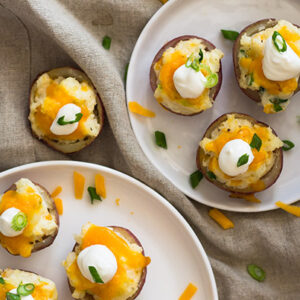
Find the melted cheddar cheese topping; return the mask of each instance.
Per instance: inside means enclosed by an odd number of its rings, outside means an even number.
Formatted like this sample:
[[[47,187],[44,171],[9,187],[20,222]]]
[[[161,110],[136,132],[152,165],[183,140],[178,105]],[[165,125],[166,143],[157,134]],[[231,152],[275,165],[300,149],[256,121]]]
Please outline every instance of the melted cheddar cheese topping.
[[[239,81],[240,86],[245,89],[249,89],[259,91],[263,107],[265,113],[275,113],[276,111],[273,104],[270,100],[274,100],[278,98],[283,100],[288,99],[293,95],[298,86],[299,77],[283,81],[273,81],[266,78],[263,72],[262,64],[265,41],[277,30],[283,37],[296,54],[300,57],[300,29],[286,21],[280,20],[277,25],[259,32],[249,37],[246,32],[241,38],[240,44],[239,63],[241,74]],[[283,111],[287,107],[288,101],[280,104]]]
[[[228,186],[233,187],[245,188],[250,186],[257,191],[264,189],[264,183],[259,179],[262,177],[272,168],[274,161],[274,156],[273,151],[282,146],[282,142],[278,137],[274,135],[270,127],[266,127],[258,124],[252,124],[249,120],[236,118],[234,114],[227,115],[227,120],[222,123],[219,127],[213,131],[210,138],[204,138],[200,143],[200,147],[205,151],[206,157],[204,162],[203,162],[206,167],[217,176],[217,179]],[[262,141],[262,145],[259,152],[258,150],[252,147],[252,151],[254,158],[248,169],[245,173],[232,177],[223,173],[219,166],[218,159],[220,152],[226,143],[234,139],[241,139],[249,144],[251,143],[254,134],[257,134]]]
[[[213,73],[217,73],[220,68],[220,60],[223,56],[222,51],[215,49],[211,51],[207,51],[205,45],[198,39],[194,38],[186,41],[180,41],[174,48],[172,47],[168,48],[154,66],[154,68],[157,78],[157,87],[154,94],[155,98],[159,103],[177,113],[184,114],[190,114],[202,111],[212,107],[213,101],[209,95],[210,89],[206,88],[198,98],[182,98],[176,89],[173,80],[173,76],[176,70],[181,66],[185,64],[189,56],[193,54],[197,56],[201,48],[203,52],[203,59],[202,63],[210,67],[210,68]],[[204,76],[208,75],[207,71],[202,71]]]
[[[66,261],[63,264],[66,270],[70,283],[75,290],[72,296],[76,299],[82,298],[87,293],[97,297],[94,299],[105,300],[124,300],[135,294],[138,288],[139,281],[144,268],[150,263],[150,257],[145,257],[142,253],[142,248],[130,243],[111,229],[105,227],[101,227],[88,223],[83,229],[82,235],[80,238],[80,244],[75,248],[75,252],[69,254]],[[116,274],[110,281],[105,284],[99,284],[91,282],[82,275],[77,264],[77,257],[81,250],[96,244],[104,245],[108,247],[116,257],[118,268]]]

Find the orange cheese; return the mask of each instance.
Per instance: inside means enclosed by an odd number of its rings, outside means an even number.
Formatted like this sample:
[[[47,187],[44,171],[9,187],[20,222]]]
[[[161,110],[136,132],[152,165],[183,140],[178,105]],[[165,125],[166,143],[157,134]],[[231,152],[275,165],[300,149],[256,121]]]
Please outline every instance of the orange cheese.
[[[120,204],[120,198],[117,198],[115,201],[117,206],[121,205]]]
[[[66,271],[74,286],[79,291],[88,291],[106,300],[110,300],[121,295],[126,291],[126,286],[132,279],[128,278],[127,271],[128,269],[133,270],[141,270],[148,265],[151,261],[149,257],[145,257],[142,253],[132,250],[124,239],[111,230],[105,227],[100,227],[95,225],[91,225],[88,230],[82,238],[81,249],[82,250],[92,245],[99,244],[107,246],[112,251],[116,258],[118,266],[116,274],[110,281],[105,284],[99,284],[93,283],[85,278],[81,273],[78,267],[76,259],[73,263]]]
[[[96,193],[101,196],[101,197],[106,198],[106,194],[105,179],[101,174],[96,174],[95,177],[95,181]]]
[[[129,110],[133,113],[134,113],[147,117],[151,117],[151,118],[155,117],[155,113],[148,109],[147,109],[138,103],[133,101],[128,103]]]
[[[257,198],[256,198],[254,194],[245,194],[233,193],[228,196],[231,198],[235,198],[244,199],[250,202],[257,203],[261,203],[261,201]]]
[[[178,300],[188,300],[192,299],[192,298],[196,293],[198,289],[194,284],[190,283],[189,283],[187,287],[180,297],[179,298]]]
[[[224,229],[226,229],[233,228],[234,226],[233,222],[225,216],[222,212],[215,208],[209,210],[209,216],[215,221]]]
[[[300,207],[292,205],[288,205],[280,201],[279,201],[275,203],[277,206],[289,213],[295,215],[295,216],[300,217]]]
[[[55,198],[54,200],[57,210],[58,214],[61,215],[63,214],[63,203],[62,199],[58,198]]]
[[[61,192],[62,191],[62,187],[61,186],[57,186],[53,192],[52,191],[51,197],[54,198],[58,196]]]
[[[85,177],[81,174],[78,172],[74,171],[73,176],[74,186],[74,190],[75,198],[78,199],[82,199],[84,190],[85,181]]]

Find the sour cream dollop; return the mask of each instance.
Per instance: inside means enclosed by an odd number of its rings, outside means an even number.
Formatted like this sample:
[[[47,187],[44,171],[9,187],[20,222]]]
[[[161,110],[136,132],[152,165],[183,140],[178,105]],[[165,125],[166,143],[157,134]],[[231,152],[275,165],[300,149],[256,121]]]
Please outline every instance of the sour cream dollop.
[[[89,270],[89,266],[95,267],[100,277],[104,283],[109,282],[114,276],[117,271],[117,263],[116,259],[114,255],[106,246],[102,245],[92,245],[82,250],[78,256],[77,261],[78,266],[83,276],[92,282],[95,282]]]
[[[176,89],[182,98],[196,98],[200,96],[203,92],[204,91],[207,80],[201,71],[197,72],[192,68],[188,68],[184,65],[182,65],[174,72],[173,79],[174,84]]]
[[[62,125],[57,124],[58,119],[64,116],[64,121],[72,121],[76,119],[76,114],[81,113],[81,108],[78,106],[74,104],[70,103],[71,104],[67,104],[62,107],[61,107],[56,116],[56,117],[51,126],[50,129],[51,132],[56,135],[68,135],[74,132],[78,127],[78,122],[70,124]]]
[[[277,81],[282,81],[297,77],[300,73],[300,58],[287,43],[287,50],[283,52],[278,51],[274,44],[271,36],[266,40],[264,49],[263,66],[263,72],[266,77],[270,80]],[[279,35],[276,40],[280,46],[282,41]]]
[[[10,208],[9,208],[2,213],[0,217],[0,232],[5,236],[10,237],[14,237],[22,234],[25,228],[19,231],[14,230],[12,227],[12,223],[13,219],[17,214],[21,212],[19,209],[12,207]]]
[[[20,299],[23,300],[34,300],[34,298],[30,295],[26,296],[20,296]],[[13,290],[8,291],[13,294],[17,295],[17,289],[13,289]]]
[[[219,155],[219,159],[218,160],[219,166],[224,173],[230,176],[236,176],[246,172],[249,166],[254,158],[250,145],[244,141],[240,139],[235,139],[226,143],[222,149]],[[239,167],[237,165],[239,158],[245,154],[249,156],[247,163]]]

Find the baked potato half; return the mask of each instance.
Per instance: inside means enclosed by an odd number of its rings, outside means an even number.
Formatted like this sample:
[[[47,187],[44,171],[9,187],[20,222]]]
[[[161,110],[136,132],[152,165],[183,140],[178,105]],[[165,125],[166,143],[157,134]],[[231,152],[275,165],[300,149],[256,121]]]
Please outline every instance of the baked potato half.
[[[25,178],[21,178],[10,187],[5,193],[0,196],[0,244],[10,253],[14,255],[20,255],[24,257],[28,257],[33,253],[41,250],[51,245],[54,241],[57,235],[59,227],[59,217],[54,200],[51,197],[49,193],[44,187]]]
[[[278,81],[271,80],[266,77],[263,68],[263,59],[266,40],[271,37],[274,32],[278,31],[285,40],[300,57],[300,49],[295,40],[296,35],[300,41],[300,31],[299,26],[290,23],[286,21],[271,18],[261,20],[249,25],[241,31],[234,44],[233,51],[233,59],[235,76],[241,90],[245,94],[254,101],[262,105],[265,113],[275,113],[280,112],[286,109],[292,96],[298,92],[300,88],[300,80],[299,75],[288,80]]]
[[[72,251],[63,263],[67,273],[70,290],[74,299],[86,300],[99,299],[108,299],[133,300],[139,295],[145,283],[147,271],[147,266],[150,262],[150,259],[144,256],[144,250],[140,242],[134,234],[129,230],[125,228],[117,226],[101,227],[88,223],[83,227],[81,236],[76,238],[77,242],[74,246]],[[85,249],[85,244],[95,246],[93,245],[98,245],[95,241],[100,240],[99,230],[106,231],[108,230],[113,232],[112,236],[119,238],[132,250],[129,251],[137,251],[140,259],[144,260],[145,265],[134,269],[128,269],[130,265],[128,258],[125,254],[122,258],[118,252],[119,250],[116,244],[112,246],[113,242],[109,247],[116,258],[118,263],[118,268],[116,273],[111,280],[103,284],[98,284],[87,279],[83,274],[79,268],[78,257],[81,252]],[[96,240],[87,242],[87,239],[92,238]],[[89,234],[89,230],[93,230],[93,233]],[[127,275],[125,275],[123,268],[127,269],[125,271]],[[80,282],[80,287],[76,284]]]
[[[39,76],[33,83],[30,93],[30,107],[29,120],[31,124],[31,129],[34,136],[56,150],[66,154],[76,152],[84,148],[95,140],[101,131],[104,123],[104,109],[100,98],[93,84],[86,74],[80,70],[69,67],[63,67],[48,71]],[[59,121],[59,116],[67,118],[73,114],[73,120],[67,122],[63,119]],[[75,104],[75,112],[70,109],[70,103],[73,110]],[[82,115],[77,119],[77,114]],[[71,130],[66,128],[71,126]]]
[[[197,151],[196,160],[198,168],[209,181],[220,188],[233,193],[246,194],[250,194],[261,191],[266,189],[276,182],[281,172],[283,164],[282,142],[277,136],[274,130],[264,123],[256,120],[251,116],[244,114],[232,112],[221,116],[212,123],[207,129],[201,141]],[[247,171],[242,174],[235,176],[230,176],[223,172],[219,165],[219,155],[226,143],[235,139],[241,139],[251,146],[252,151],[254,158]],[[254,134],[258,136],[260,141],[261,146],[257,149],[252,146]]]
[[[198,114],[212,106],[222,84],[222,71],[221,58],[223,57],[223,53],[219,50],[210,42],[200,37],[192,35],[184,35],[171,40],[162,47],[155,56],[151,65],[150,72],[150,84],[154,94],[154,96],[160,105],[166,109],[176,114],[188,116]],[[184,98],[177,90],[173,81],[173,77],[176,70],[187,62],[192,55],[198,56],[199,49],[201,48],[203,60],[201,62],[205,69],[199,69],[207,79],[211,72],[217,74],[218,79],[212,87],[205,88],[201,95],[195,98]]]

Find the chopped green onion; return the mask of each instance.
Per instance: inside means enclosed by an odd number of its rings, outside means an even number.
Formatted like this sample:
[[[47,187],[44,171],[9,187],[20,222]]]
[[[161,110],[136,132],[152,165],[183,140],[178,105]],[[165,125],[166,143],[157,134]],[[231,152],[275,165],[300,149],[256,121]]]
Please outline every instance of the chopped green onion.
[[[164,133],[160,131],[155,131],[155,135],[156,145],[162,148],[167,149],[167,145],[166,138]]]
[[[129,64],[128,62],[125,67],[124,77],[124,81],[126,85],[127,77],[127,76]]]
[[[283,146],[282,149],[284,151],[288,151],[295,147],[295,144],[292,142],[288,140],[282,140],[282,142],[286,145],[288,146]]]
[[[0,278],[0,284],[4,285],[5,284],[5,280],[1,277]]]
[[[193,60],[193,55],[190,55],[187,60],[185,64],[185,65],[187,68],[191,67],[192,63],[194,59]]]
[[[224,38],[232,41],[235,41],[239,35],[239,32],[230,30],[226,30],[222,29],[221,31],[223,35]]]
[[[7,292],[6,295],[6,299],[9,300],[21,300],[21,296],[17,294],[12,294],[14,293]]]
[[[79,122],[83,115],[82,113],[78,113],[75,115],[75,119],[70,121],[64,121],[65,116],[60,117],[57,121],[58,124],[63,126],[64,125],[71,124]]]
[[[106,48],[104,49],[109,50],[111,45],[111,38],[108,36],[104,36],[103,41],[102,39],[102,44],[103,48]]]
[[[251,148],[254,148],[258,150],[256,151],[260,151],[260,149],[262,145],[262,141],[259,136],[255,133],[252,138],[252,140],[250,144]]]
[[[265,278],[265,271],[261,268],[258,266],[254,264],[250,264],[247,266],[247,270],[250,276],[254,279],[260,282],[264,280]]]
[[[87,189],[91,199],[91,203],[93,204],[95,199],[96,200],[102,201],[101,197],[97,194],[96,189],[97,188],[93,187],[89,186],[88,189]]]
[[[200,49],[199,54],[199,63],[201,63],[203,59],[203,55],[204,57],[202,49]]]
[[[191,68],[195,70],[197,72],[201,71],[200,70],[200,66],[198,61],[197,60],[193,60],[192,65],[191,63]]]
[[[197,187],[199,183],[202,179],[203,178],[203,174],[198,170],[194,172],[190,175],[190,183],[193,189]]]
[[[215,180],[217,178],[215,174],[211,171],[208,171],[207,174],[209,178]]]
[[[249,75],[249,79],[248,84],[250,87],[254,81],[254,77],[253,72]]]
[[[283,103],[287,102],[288,100],[289,99],[285,99],[276,98],[268,100],[273,104],[273,109],[274,107],[275,112],[279,112],[279,111],[283,110],[283,109],[280,104]]]
[[[208,72],[209,76],[210,74],[211,76],[212,72],[209,66],[206,65],[202,63],[200,65],[200,71],[202,69]]]
[[[90,273],[92,276],[95,283],[104,283],[99,274],[94,266],[90,266],[88,267],[90,272]]]
[[[16,231],[20,231],[25,228],[28,222],[27,217],[24,212],[19,212],[13,217],[12,221],[11,228]]]
[[[237,167],[239,167],[246,164],[247,163],[249,159],[249,155],[245,153],[246,154],[244,154],[239,158],[237,163]]]
[[[206,78],[207,80],[207,81],[205,85],[206,88],[211,88],[215,86],[216,84],[217,86],[218,80],[218,74],[216,73],[214,73],[210,75]]]
[[[28,284],[20,284],[17,289],[17,291],[18,295],[25,296],[31,295],[33,292],[35,288],[35,285],[31,283],[26,283]]]
[[[274,34],[273,32],[272,38],[274,45],[278,51],[279,52],[285,52],[287,49],[287,45],[285,40],[282,36],[278,31],[274,31]]]
[[[261,86],[259,89],[259,93],[262,93],[260,94],[264,93],[265,89],[265,88]]]

